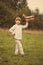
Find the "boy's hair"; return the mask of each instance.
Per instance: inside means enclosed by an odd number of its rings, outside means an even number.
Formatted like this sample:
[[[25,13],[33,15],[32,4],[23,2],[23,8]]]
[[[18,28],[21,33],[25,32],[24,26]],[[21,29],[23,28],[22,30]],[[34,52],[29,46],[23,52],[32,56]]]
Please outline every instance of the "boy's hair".
[[[21,18],[20,17],[16,17],[15,22],[18,20],[21,21]]]

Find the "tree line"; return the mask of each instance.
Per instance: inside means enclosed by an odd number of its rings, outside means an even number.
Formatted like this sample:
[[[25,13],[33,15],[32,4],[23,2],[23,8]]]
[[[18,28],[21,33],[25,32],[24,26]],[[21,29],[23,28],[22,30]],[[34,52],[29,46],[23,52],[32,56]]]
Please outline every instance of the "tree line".
[[[39,10],[37,9],[36,8],[35,12],[32,12],[28,6],[27,5],[27,1],[25,0],[0,0],[0,27],[1,27],[5,28],[3,27],[8,28],[15,24],[15,22],[14,21],[17,16],[20,16],[22,20],[22,24],[25,24],[25,21],[23,17],[22,18],[23,13],[27,15],[34,15],[35,16],[35,20],[33,22],[29,22],[28,30],[29,29],[39,29],[43,30],[43,14],[40,14]]]

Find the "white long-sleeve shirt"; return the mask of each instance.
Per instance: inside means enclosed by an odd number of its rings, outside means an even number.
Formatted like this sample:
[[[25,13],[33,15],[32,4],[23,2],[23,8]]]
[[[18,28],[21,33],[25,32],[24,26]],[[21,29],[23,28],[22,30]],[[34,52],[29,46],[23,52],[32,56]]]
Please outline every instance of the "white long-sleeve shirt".
[[[28,27],[28,23],[27,21],[25,25],[20,25],[16,24],[12,26],[9,30],[12,34],[13,34],[15,39],[20,39],[21,41],[22,37],[22,29],[27,28]],[[14,34],[15,34],[16,35],[14,35]]]

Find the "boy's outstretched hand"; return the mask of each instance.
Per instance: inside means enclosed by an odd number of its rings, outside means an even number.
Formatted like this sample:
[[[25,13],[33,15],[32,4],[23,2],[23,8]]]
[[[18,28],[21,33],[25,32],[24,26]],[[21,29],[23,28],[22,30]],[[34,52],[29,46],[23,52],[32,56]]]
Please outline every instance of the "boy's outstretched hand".
[[[23,16],[25,18],[26,22],[27,22],[31,21],[35,19],[34,15],[28,16],[27,17],[24,13]]]

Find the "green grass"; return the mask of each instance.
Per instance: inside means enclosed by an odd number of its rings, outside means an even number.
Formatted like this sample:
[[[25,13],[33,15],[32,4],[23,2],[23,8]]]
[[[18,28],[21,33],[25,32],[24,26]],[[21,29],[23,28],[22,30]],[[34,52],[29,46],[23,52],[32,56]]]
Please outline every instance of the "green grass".
[[[10,32],[0,31],[0,65],[43,65],[43,34],[29,34],[23,33],[23,37],[22,42],[25,53],[25,57],[23,57],[20,55],[19,54],[16,58],[14,55],[15,48],[15,44],[16,44],[14,39],[12,35],[10,34],[8,33]]]

